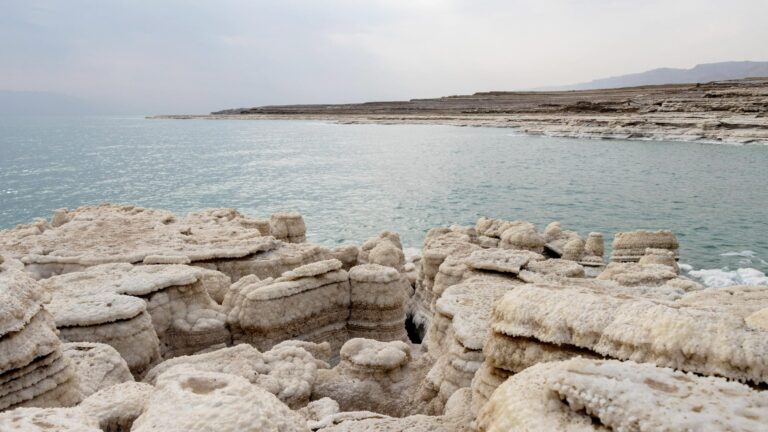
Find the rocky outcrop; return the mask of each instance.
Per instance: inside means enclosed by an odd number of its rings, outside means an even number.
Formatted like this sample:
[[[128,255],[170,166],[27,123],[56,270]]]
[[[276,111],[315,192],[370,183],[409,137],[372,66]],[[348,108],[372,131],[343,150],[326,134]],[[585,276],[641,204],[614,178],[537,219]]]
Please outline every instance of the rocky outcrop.
[[[407,335],[405,330],[406,310],[406,305],[409,295],[409,285],[407,279],[394,268],[375,264],[364,264],[352,268],[349,272],[350,286],[350,312],[347,324],[347,330],[350,338],[365,338],[388,342],[397,340],[406,341]]]
[[[675,259],[677,259],[679,246],[678,242],[675,236],[672,232],[667,230],[653,231],[642,231],[622,232],[617,233],[613,241],[611,261],[618,262],[638,262],[646,253],[647,249],[667,250],[674,254]]]
[[[22,407],[66,407],[78,403],[82,398],[76,372],[70,359],[62,353],[61,343],[57,335],[53,318],[42,305],[48,298],[47,292],[36,282],[26,274],[19,270],[4,265],[0,270],[0,410]]]
[[[479,430],[487,432],[568,430],[573,431],[638,430],[730,430],[753,431],[763,430],[768,421],[764,409],[768,402],[765,394],[741,384],[719,378],[703,377],[646,364],[628,362],[592,360],[578,358],[567,361],[537,364],[514,376],[501,385],[481,410],[478,419]]]

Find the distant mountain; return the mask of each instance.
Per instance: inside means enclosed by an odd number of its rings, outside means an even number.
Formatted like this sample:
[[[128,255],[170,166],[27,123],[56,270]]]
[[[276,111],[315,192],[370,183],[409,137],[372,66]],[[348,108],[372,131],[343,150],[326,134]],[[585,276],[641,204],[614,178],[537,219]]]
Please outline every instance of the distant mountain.
[[[0,115],[73,115],[94,114],[100,111],[97,107],[85,100],[68,95],[52,92],[24,91],[12,91],[0,90]]]
[[[689,69],[660,68],[644,72],[595,80],[588,82],[562,86],[557,86],[535,89],[548,91],[601,89],[668,84],[695,83],[702,83],[719,80],[741,79],[751,77],[768,77],[768,62],[735,61],[717,63],[701,64]]]

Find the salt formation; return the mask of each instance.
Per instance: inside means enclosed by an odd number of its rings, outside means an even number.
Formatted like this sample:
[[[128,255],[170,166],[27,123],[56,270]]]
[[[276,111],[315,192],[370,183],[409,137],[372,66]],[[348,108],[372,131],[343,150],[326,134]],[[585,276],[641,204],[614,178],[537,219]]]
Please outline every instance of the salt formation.
[[[57,336],[53,317],[43,308],[43,303],[49,299],[44,289],[26,274],[19,270],[9,261],[0,268],[0,410],[24,406],[34,407],[67,406],[78,403],[81,398],[76,373],[69,359],[62,354],[60,341]]]
[[[409,292],[408,282],[396,269],[376,264],[364,264],[352,268],[349,272],[350,288],[350,313],[347,324],[348,333],[350,338],[360,337],[383,341],[408,340],[405,330],[406,304]]]
[[[294,244],[288,242],[303,241],[306,229],[302,217],[297,213],[276,213],[269,222],[244,216],[233,209],[210,209],[179,218],[168,211],[121,205],[102,204],[94,206],[85,206],[70,212],[58,210],[51,225],[45,221],[0,232],[0,247],[23,260],[29,272],[38,278],[82,270],[88,267],[104,263],[193,264],[223,272],[235,281],[248,274],[277,277],[283,272],[307,263],[329,258],[329,251],[316,245]],[[285,242],[277,240],[271,236],[282,238]]]
[[[398,270],[402,270],[405,260],[399,235],[393,232],[384,231],[379,236],[364,243],[360,249],[358,260],[359,264],[364,264],[369,263],[392,267]]]
[[[136,432],[152,431],[185,432],[196,430],[213,430],[222,432],[235,431],[264,431],[287,432],[309,431],[304,420],[270,393],[252,384],[246,379],[236,375],[179,368],[173,368],[158,377],[155,387],[151,394],[145,410],[133,423],[131,431]]]
[[[83,271],[52,277],[41,282],[52,293],[52,300],[49,308],[56,319],[63,340],[74,342],[81,341],[105,343],[113,346],[125,358],[133,372],[140,373],[160,357],[166,358],[192,353],[210,346],[230,342],[230,336],[221,307],[210,298],[208,285],[219,286],[229,280],[222,274],[190,266],[178,265],[157,265],[135,266],[125,263],[97,265]]]
[[[577,358],[568,361],[538,364],[516,375],[501,385],[478,415],[479,430],[487,432],[572,430],[577,431],[631,430],[723,430],[762,431],[767,423],[768,396],[741,384],[711,377],[701,377],[651,365],[628,362],[592,360]]]
[[[659,365],[706,375],[718,375],[733,379],[763,383],[768,382],[768,331],[761,323],[762,310],[768,308],[768,289],[753,287],[734,287],[727,290],[702,290],[685,293],[682,289],[671,287],[651,287],[644,292],[635,292],[629,287],[566,283],[562,285],[529,284],[510,291],[495,305],[491,327],[493,331],[514,338],[527,338],[555,347],[585,349],[598,355]],[[672,296],[664,298],[665,292]]]
[[[657,249],[663,249],[671,251],[677,259],[679,246],[676,236],[669,230],[651,231],[637,230],[639,231],[623,232],[618,232],[613,240],[611,261],[618,262],[636,262],[640,260],[648,248]]]
[[[56,431],[57,432],[102,432],[95,418],[89,416],[79,410],[59,408],[20,408],[8,412],[0,413],[0,430],[5,431],[36,432]]]
[[[330,252],[331,257],[337,259],[342,262],[342,267],[347,271],[358,264],[358,257],[360,253],[360,247],[353,245],[345,245],[332,249]]]
[[[290,339],[299,339],[314,342],[328,341],[336,352],[347,339],[347,319],[349,315],[350,295],[349,277],[339,260],[331,259],[302,266],[285,273],[280,278],[259,280],[254,275],[244,278],[232,285],[224,301],[224,307],[235,343],[244,342],[252,344],[262,351],[266,351],[279,342]]]
[[[134,421],[142,414],[146,407],[147,402],[154,388],[150,384],[128,381],[105,388],[84,399],[76,408],[90,418],[96,421],[100,429],[105,432],[129,432]]]
[[[411,402],[413,391],[418,383],[413,378],[418,375],[418,364],[412,360],[410,346],[402,341],[383,342],[367,339],[354,338],[345,343],[340,352],[340,363],[332,369],[318,371],[318,378],[312,393],[312,399],[330,398],[338,403],[342,411],[358,411],[371,410],[385,415],[400,416],[410,414],[415,408]]]
[[[306,228],[302,215],[296,212],[274,213],[269,222],[270,234],[277,239],[286,241],[292,243],[300,243],[306,241]]]
[[[83,397],[87,397],[101,390],[123,382],[130,382],[134,380],[126,362],[116,350],[109,345],[96,343],[82,342],[66,343],[62,345],[62,350],[65,356],[71,360],[74,365],[77,374],[80,390]]]
[[[161,375],[172,368],[182,368],[188,371],[200,371],[222,373],[240,376],[273,394],[290,407],[296,409],[306,405],[309,401],[312,388],[317,378],[318,367],[327,368],[327,364],[317,360],[308,352],[302,348],[287,345],[276,347],[264,353],[246,344],[232,346],[207,353],[178,357],[163,362],[151,369],[144,378],[149,384],[155,384]]]

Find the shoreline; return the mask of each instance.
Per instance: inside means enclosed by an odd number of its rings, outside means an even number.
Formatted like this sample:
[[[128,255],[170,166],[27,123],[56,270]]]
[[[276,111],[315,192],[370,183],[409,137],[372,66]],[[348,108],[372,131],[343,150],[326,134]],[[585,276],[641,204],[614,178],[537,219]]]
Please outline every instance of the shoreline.
[[[672,141],[732,144],[768,144],[768,78],[747,79],[706,83],[650,86],[597,90],[538,92],[486,92],[467,95],[393,102],[369,102],[357,104],[331,104],[268,106],[224,110],[205,115],[160,115],[146,117],[152,119],[258,120],[302,120],[325,121],[343,124],[430,124],[469,127],[487,127],[510,128],[527,135],[572,138]]]

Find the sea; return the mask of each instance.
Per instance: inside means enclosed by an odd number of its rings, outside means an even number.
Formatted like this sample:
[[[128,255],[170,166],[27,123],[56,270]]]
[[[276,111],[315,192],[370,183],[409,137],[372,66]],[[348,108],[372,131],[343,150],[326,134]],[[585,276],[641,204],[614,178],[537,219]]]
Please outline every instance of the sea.
[[[139,116],[49,117],[0,117],[0,230],[51,216],[54,209],[106,202],[126,203],[168,209],[180,214],[212,207],[234,207],[247,214],[264,218],[277,211],[300,211],[308,226],[308,240],[330,246],[362,242],[386,229],[398,232],[410,253],[417,253],[429,228],[454,224],[473,225],[480,216],[533,221],[541,230],[553,220],[584,235],[596,230],[605,234],[607,250],[615,232],[639,229],[671,229],[681,242],[680,260],[686,272],[710,286],[768,282],[768,146],[752,145],[741,146],[678,142],[569,139],[525,135],[513,129],[422,125],[348,125],[311,121],[283,120],[159,120]]]

